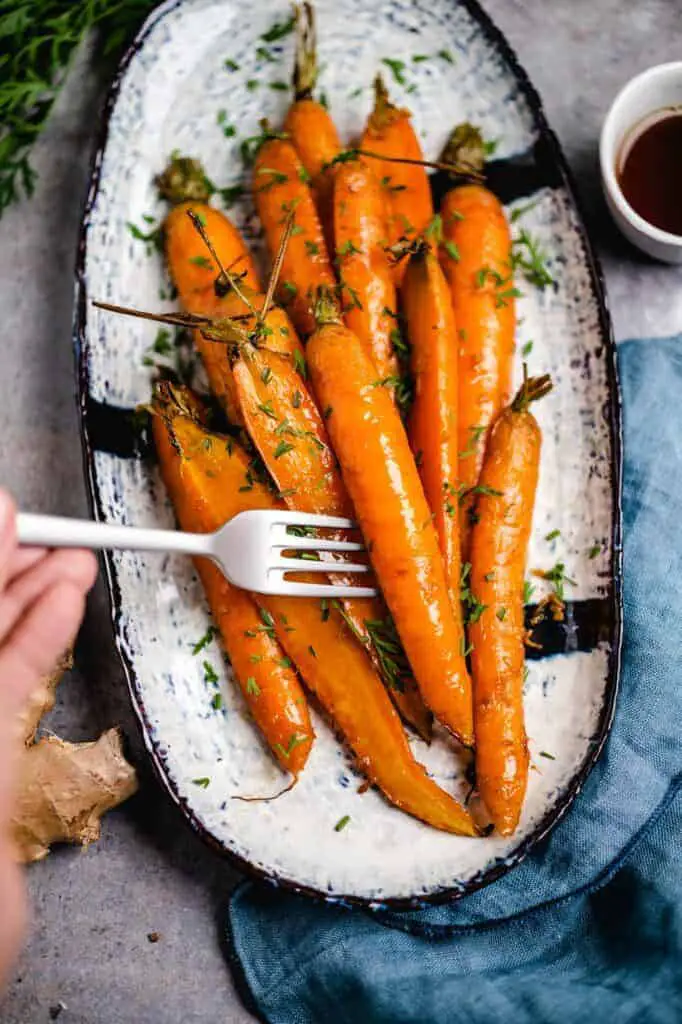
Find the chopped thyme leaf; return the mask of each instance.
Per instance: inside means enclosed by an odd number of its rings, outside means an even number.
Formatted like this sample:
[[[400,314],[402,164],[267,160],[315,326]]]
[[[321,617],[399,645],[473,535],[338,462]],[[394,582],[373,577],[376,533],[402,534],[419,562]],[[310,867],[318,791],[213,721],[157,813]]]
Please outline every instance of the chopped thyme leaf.
[[[453,55],[449,49],[441,49],[438,53],[439,57],[448,63],[453,64],[455,63],[455,59]]]
[[[274,749],[278,751],[284,758],[288,758],[296,747],[306,742],[308,738],[306,735],[300,735],[293,733],[290,737],[286,748],[284,748],[282,744],[278,743],[274,744]]]
[[[523,595],[522,599],[524,605],[529,604],[535,589],[533,585],[529,581],[525,580],[524,583]]]
[[[321,618],[322,622],[328,621],[330,614],[330,609],[329,602],[326,598],[322,598],[320,603],[321,607]]]
[[[218,633],[216,626],[210,625],[206,632],[198,642],[193,645],[192,652],[193,655],[197,655],[209,645]]]
[[[531,339],[523,345],[522,350],[522,356],[524,359],[528,357],[532,351],[534,343]]]
[[[338,250],[338,255],[342,257],[353,254],[361,254],[362,250],[349,238]]]
[[[478,443],[480,441],[486,430],[485,426],[473,426],[468,428],[470,435],[470,439],[468,447],[465,450],[458,453],[458,457],[461,459],[476,455]]]
[[[246,680],[245,686],[247,694],[253,696],[260,696],[261,692],[260,688],[257,683],[253,676],[249,676]]]
[[[214,710],[218,710],[222,708],[223,704],[223,698],[221,693],[217,691],[214,695],[212,699],[211,704]]]
[[[275,22],[270,29],[261,35],[261,39],[266,43],[272,43],[281,40],[292,32],[296,23],[296,18],[294,14],[290,18],[283,22]]]
[[[204,682],[208,684],[218,684],[219,678],[213,666],[206,660],[203,662],[204,678]]]
[[[310,255],[318,255],[320,251],[318,244],[307,239],[304,242],[306,249]]]
[[[334,831],[339,832],[343,830],[351,820],[350,816],[346,814],[341,818],[337,822],[334,826]]]
[[[590,549],[588,553],[588,558],[591,560],[595,559],[601,551],[601,545],[595,543]]]
[[[210,778],[206,777],[199,777],[201,778],[196,778],[192,780],[195,785],[201,788],[205,789],[209,786],[210,782]]]
[[[276,80],[269,83],[270,89],[276,91],[287,91],[289,87],[285,81],[280,80]]]
[[[268,384],[272,377],[272,370],[267,365],[262,371],[260,375],[261,380],[264,384]]]
[[[540,751],[538,755],[547,759],[556,760],[556,757],[550,753],[546,751]]]
[[[232,59],[226,59],[224,62],[224,66],[227,70],[234,71],[239,70],[240,65]]]
[[[202,255],[198,255],[196,256],[190,257],[189,262],[194,265],[204,268],[209,269],[214,269],[211,260],[206,257]]]
[[[311,181],[311,176],[302,164],[298,169],[297,173],[300,181],[307,183]]]
[[[309,644],[308,649],[308,650],[311,655],[316,658],[317,656],[316,652],[313,646]]]
[[[542,289],[554,283],[554,279],[548,269],[546,262],[546,257],[540,248],[538,242],[524,229],[512,243],[512,255],[511,262],[513,270],[520,269],[526,280]]]
[[[430,55],[424,54],[417,54],[412,56],[412,63],[422,63],[431,59]]]
[[[518,207],[511,212],[510,221],[512,224],[516,222],[527,212],[534,208],[537,204],[537,200],[533,201]]]
[[[460,253],[458,248],[454,242],[448,240],[443,241],[443,246],[448,255],[455,261],[459,261],[460,257]]]
[[[277,460],[294,449],[294,445],[286,441],[280,441],[273,453],[273,457]]]
[[[281,287],[289,296],[293,297],[297,295],[298,291],[296,284],[290,281],[282,281]]]
[[[297,390],[293,394],[291,402],[293,408],[300,408],[302,400],[302,396],[301,392]]]
[[[425,237],[433,239],[436,243],[440,243],[442,240],[442,218],[440,214],[435,214],[430,222],[425,229],[424,232]]]
[[[496,616],[499,621],[504,621],[506,617],[507,613],[507,609],[504,607],[499,607],[496,612]]]
[[[290,668],[292,665],[291,659],[286,656],[282,656],[284,657],[279,658],[277,662],[278,666],[282,668]]]
[[[555,539],[561,535],[561,531],[559,529],[555,529],[547,533],[545,537],[545,541],[550,542]]]
[[[276,62],[276,58],[267,47],[263,46],[258,46],[256,50],[256,56],[257,58],[266,62]]]
[[[495,580],[496,575],[495,571],[492,571],[484,575],[484,580],[487,582],[491,582]]]
[[[277,415],[274,410],[272,403],[269,399],[266,403],[258,403],[257,408],[267,416],[273,419],[277,419]]]
[[[576,582],[565,574],[565,565],[561,562],[557,562],[550,570],[533,570],[533,576],[544,579],[553,584],[556,596],[560,601],[564,601],[565,590],[564,588],[566,584],[575,586]]]
[[[296,349],[293,356],[294,366],[302,379],[307,379],[308,372],[307,369],[307,364],[304,356],[300,349]]]
[[[254,91],[258,88],[260,83],[257,79],[249,79],[246,83],[246,88],[250,91]]]
[[[275,624],[274,620],[271,614],[265,609],[261,607],[259,610],[259,615],[262,622],[266,627],[270,628],[274,628]]]
[[[404,61],[397,59],[383,58],[381,62],[390,69],[396,82],[400,85],[404,86],[406,83],[405,73],[406,65]]]
[[[262,660],[262,655],[261,655],[254,654],[249,657],[250,662],[256,664],[256,663],[260,663]]]
[[[496,151],[499,145],[500,139],[491,139],[493,140],[484,141],[484,151],[486,156],[492,156]]]

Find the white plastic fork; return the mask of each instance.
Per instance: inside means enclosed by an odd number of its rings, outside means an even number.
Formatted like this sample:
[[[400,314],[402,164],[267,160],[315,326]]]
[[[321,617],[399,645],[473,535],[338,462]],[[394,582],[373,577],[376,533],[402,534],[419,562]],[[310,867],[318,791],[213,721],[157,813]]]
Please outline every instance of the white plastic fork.
[[[345,518],[286,511],[253,510],[240,513],[214,533],[202,534],[172,530],[139,528],[60,517],[22,513],[17,516],[17,534],[20,545],[54,548],[76,548],[157,551],[207,557],[213,560],[232,584],[243,589],[264,594],[327,598],[376,596],[376,588],[332,583],[317,584],[286,579],[287,574],[319,572],[367,573],[371,567],[363,563],[317,561],[307,558],[285,556],[284,551],[307,552],[357,552],[365,549],[359,542],[298,535],[287,532],[292,527],[321,529],[348,530],[356,527],[355,523]]]

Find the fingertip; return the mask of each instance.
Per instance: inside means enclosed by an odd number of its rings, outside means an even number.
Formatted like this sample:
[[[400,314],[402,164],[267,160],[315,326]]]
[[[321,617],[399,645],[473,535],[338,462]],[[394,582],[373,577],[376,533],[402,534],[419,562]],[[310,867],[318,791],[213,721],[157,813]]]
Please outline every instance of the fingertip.
[[[99,564],[96,555],[90,550],[76,550],[73,554],[78,556],[78,563],[77,568],[79,581],[81,581],[86,592],[90,591],[94,584],[97,578],[99,570]]]
[[[13,498],[7,490],[0,488],[0,536],[4,540],[6,536],[15,533],[16,506]]]

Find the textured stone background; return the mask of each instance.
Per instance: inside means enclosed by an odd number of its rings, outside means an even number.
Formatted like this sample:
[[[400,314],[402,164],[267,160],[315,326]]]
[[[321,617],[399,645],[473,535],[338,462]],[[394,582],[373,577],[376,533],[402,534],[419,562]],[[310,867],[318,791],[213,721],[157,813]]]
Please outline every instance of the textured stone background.
[[[106,601],[101,585],[93,597],[78,647],[78,668],[65,679],[49,726],[69,740],[90,739],[111,723],[122,723],[143,782],[140,795],[106,819],[101,842],[85,853],[60,849],[28,873],[33,915],[31,937],[0,1010],[2,1024],[42,1024],[61,1000],[67,1007],[59,1018],[66,1024],[233,1024],[254,1020],[240,1004],[220,949],[222,907],[238,876],[190,833],[150,773],[128,702],[110,631]],[[86,513],[70,344],[74,256],[91,152],[103,89],[101,79],[82,60],[73,71],[35,159],[41,178],[34,200],[11,209],[0,222],[0,292],[4,318],[0,388],[1,481],[27,510],[77,515]],[[651,264],[623,243],[608,220],[598,182],[597,142],[601,121],[615,93],[630,76],[654,63],[678,59],[682,0],[645,0],[627,11],[618,0],[486,0],[486,7],[508,37],[543,98],[548,115],[572,167],[604,267],[617,339],[682,331],[681,270]],[[154,930],[162,935],[155,945],[146,938]]]

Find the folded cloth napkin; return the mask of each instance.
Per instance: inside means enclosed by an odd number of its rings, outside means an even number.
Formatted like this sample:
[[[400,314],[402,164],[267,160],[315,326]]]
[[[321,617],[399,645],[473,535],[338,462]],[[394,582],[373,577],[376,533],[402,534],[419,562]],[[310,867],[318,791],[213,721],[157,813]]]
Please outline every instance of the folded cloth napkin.
[[[520,866],[492,885],[454,904],[402,914],[342,909],[250,882],[236,890],[229,909],[228,936],[235,971],[251,1010],[270,1024],[443,1024],[491,1022],[582,1024],[598,1013],[604,1022],[679,1022],[682,1010],[682,725],[682,336],[675,338],[624,342],[618,352],[624,407],[624,591],[625,637],[622,675],[615,722],[605,750],[568,816]]]

